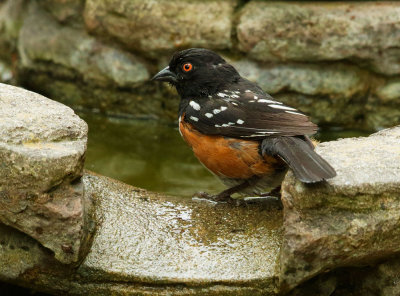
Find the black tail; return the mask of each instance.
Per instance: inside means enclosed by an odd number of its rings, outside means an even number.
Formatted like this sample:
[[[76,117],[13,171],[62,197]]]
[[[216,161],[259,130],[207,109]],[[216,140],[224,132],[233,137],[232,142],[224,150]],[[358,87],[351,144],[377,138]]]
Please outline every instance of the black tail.
[[[293,171],[296,178],[305,183],[313,183],[322,181],[336,176],[336,173],[329,163],[314,151],[314,148],[307,137],[286,137],[282,136],[280,137],[268,138],[264,139],[261,145],[261,150],[263,154],[278,156],[284,160]]]

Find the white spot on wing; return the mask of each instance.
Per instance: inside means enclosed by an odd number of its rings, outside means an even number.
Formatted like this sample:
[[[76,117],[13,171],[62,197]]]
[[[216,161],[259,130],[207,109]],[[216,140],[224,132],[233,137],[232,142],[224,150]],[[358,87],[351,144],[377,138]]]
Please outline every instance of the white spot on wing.
[[[239,96],[235,94],[233,94],[232,93],[231,98],[239,98]]]
[[[205,113],[205,116],[209,118],[212,118],[213,116],[213,114],[209,113]]]
[[[244,122],[242,119],[238,119],[237,122],[237,124],[243,124]]]
[[[221,112],[222,111],[226,110],[228,108],[225,106],[221,106],[220,110],[221,108]]]
[[[274,134],[278,132],[275,131],[260,131],[256,133],[265,134]]]
[[[257,101],[260,103],[266,103],[279,104],[283,104],[281,103],[276,101],[264,99],[261,99]]]
[[[190,119],[197,122],[199,119],[197,117],[191,116],[190,115]]]
[[[201,108],[199,104],[194,101],[190,101],[189,105],[195,110],[199,111]]]
[[[234,125],[236,124],[232,122],[228,122],[228,125]]]
[[[238,104],[234,102],[231,102],[232,105],[238,106]]]
[[[298,115],[307,116],[301,113],[290,111],[284,111],[287,113]]]
[[[220,97],[223,97],[221,98],[228,96],[227,94],[221,93],[216,94]]]
[[[247,93],[251,92],[251,90],[245,90],[246,94]]]
[[[228,124],[222,124],[222,127],[228,127],[230,125]]]
[[[215,114],[217,114],[221,112],[221,110],[219,109],[214,109],[213,112]]]
[[[216,124],[215,123],[215,127],[222,127],[220,125]]]
[[[287,110],[291,110],[296,111],[296,109],[294,108],[289,107],[281,105],[278,105],[273,104],[269,105],[269,107],[277,109]]]
[[[258,100],[258,97],[254,95],[254,99],[257,100]]]

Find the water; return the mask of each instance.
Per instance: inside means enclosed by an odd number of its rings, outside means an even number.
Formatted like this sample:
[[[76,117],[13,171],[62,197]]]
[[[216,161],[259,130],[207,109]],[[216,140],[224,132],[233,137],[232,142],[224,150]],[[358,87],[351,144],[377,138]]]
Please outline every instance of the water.
[[[109,118],[96,114],[83,113],[79,114],[89,125],[89,139],[86,163],[86,169],[120,180],[126,183],[153,191],[162,192],[172,195],[189,197],[197,191],[217,192],[226,188],[212,174],[199,163],[178,132],[177,125],[148,120],[138,120]],[[315,136],[319,141],[327,141],[346,137],[365,136],[370,133],[352,130],[329,129],[321,132]]]

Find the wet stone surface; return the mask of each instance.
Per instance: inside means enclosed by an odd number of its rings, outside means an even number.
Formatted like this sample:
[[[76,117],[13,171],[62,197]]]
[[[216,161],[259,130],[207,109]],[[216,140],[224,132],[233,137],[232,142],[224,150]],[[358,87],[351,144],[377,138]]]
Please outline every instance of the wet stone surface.
[[[277,278],[275,272],[280,245],[282,216],[278,205],[274,203],[260,203],[237,206],[226,204],[215,204],[154,195],[107,178],[94,175],[86,175],[83,180],[87,194],[92,196],[97,207],[96,218],[100,222],[93,241],[92,248],[79,270],[80,274],[86,277],[106,280],[110,278],[126,281],[136,281],[161,284],[184,283],[191,285],[201,285],[220,284],[238,286],[250,286],[272,292]]]
[[[282,213],[278,204],[271,202],[235,206],[227,204],[211,204],[207,202],[196,202],[183,198],[175,198],[157,194],[124,184],[115,180],[87,172],[83,177],[86,198],[92,198],[96,209],[96,231],[89,254],[77,269],[60,263],[54,259],[53,255],[36,241],[22,233],[0,224],[0,262],[3,266],[0,270],[0,280],[28,287],[56,295],[67,293],[73,295],[164,295],[274,295],[277,281],[277,268],[281,237]]]

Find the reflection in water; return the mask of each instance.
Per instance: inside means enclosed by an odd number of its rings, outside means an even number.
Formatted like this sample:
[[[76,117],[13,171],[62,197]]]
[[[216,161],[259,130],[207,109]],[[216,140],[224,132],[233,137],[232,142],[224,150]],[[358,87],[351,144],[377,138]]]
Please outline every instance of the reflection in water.
[[[176,125],[169,125],[156,121],[107,118],[99,115],[83,113],[79,115],[89,124],[89,139],[86,163],[86,168],[93,171],[122,181],[129,184],[151,190],[179,196],[190,196],[197,191],[218,192],[226,187],[197,161],[191,150],[184,142],[179,134]],[[316,138],[322,141],[327,141],[342,137],[349,137],[367,135],[367,132],[331,130],[317,134]]]

